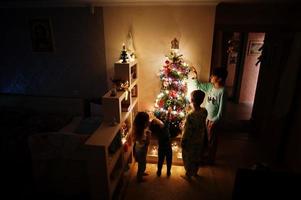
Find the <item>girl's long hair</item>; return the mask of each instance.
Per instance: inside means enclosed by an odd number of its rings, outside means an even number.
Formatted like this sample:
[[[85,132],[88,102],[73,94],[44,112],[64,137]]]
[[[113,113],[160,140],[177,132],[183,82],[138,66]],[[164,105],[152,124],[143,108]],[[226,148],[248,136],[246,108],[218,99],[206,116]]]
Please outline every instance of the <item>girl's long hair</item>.
[[[144,129],[147,127],[149,119],[149,115],[145,112],[138,112],[134,120],[133,125],[133,133],[134,141],[141,140],[142,137],[144,132]]]

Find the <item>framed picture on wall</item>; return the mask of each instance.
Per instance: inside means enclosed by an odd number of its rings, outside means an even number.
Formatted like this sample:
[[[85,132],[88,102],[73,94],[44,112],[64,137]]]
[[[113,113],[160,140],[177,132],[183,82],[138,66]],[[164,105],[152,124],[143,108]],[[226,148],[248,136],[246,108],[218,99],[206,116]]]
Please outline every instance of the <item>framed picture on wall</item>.
[[[54,50],[54,46],[52,29],[51,22],[49,18],[40,18],[38,19],[31,19],[30,22],[30,27],[32,43],[32,48],[34,52],[53,52]]]
[[[250,40],[249,45],[248,51],[248,55],[257,55],[261,54],[261,47],[263,46],[263,42],[262,41],[254,40]]]
[[[230,53],[228,59],[229,64],[236,64],[237,62],[238,53],[236,52],[232,52],[234,53]]]

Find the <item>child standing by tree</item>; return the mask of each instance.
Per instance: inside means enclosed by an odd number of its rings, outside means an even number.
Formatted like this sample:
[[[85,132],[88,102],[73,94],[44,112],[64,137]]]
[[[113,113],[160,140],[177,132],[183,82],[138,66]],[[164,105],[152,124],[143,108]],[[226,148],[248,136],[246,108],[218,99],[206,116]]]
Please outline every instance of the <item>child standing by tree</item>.
[[[145,112],[138,112],[134,120],[133,127],[134,150],[134,153],[136,161],[138,162],[137,179],[138,182],[143,182],[143,176],[147,174],[145,172],[146,166],[146,160],[147,152],[150,141],[150,131],[148,130],[149,120],[149,115]]]
[[[197,176],[197,174],[201,160],[202,150],[203,152],[206,130],[206,122],[207,112],[205,108],[200,107],[205,97],[205,93],[200,90],[196,90],[191,93],[191,102],[193,107],[191,112],[187,114],[184,125],[184,130],[181,143],[182,149],[182,155],[185,169],[186,173],[184,177],[189,179],[193,176]]]
[[[210,83],[203,83],[197,82],[197,88],[201,90],[206,93],[207,97],[205,101],[205,107],[208,113],[208,116],[206,122],[207,127],[208,149],[208,164],[214,164],[217,148],[217,128],[220,120],[224,112],[226,100],[227,100],[227,95],[225,87],[225,81],[227,77],[228,73],[225,68],[215,68],[212,73],[210,77]]]
[[[171,174],[172,156],[171,138],[169,130],[169,120],[168,120],[164,123],[160,120],[156,118],[155,118],[151,121],[150,128],[152,135],[154,135],[157,137],[159,146],[158,151],[158,159],[157,172],[157,176],[161,176],[161,173],[162,167],[166,156],[167,174],[168,178]]]

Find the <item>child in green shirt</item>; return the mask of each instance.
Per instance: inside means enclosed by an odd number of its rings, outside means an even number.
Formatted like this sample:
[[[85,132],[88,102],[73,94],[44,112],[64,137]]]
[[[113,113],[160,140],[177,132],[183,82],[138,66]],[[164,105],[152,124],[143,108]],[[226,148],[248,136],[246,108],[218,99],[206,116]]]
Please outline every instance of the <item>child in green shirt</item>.
[[[227,93],[225,87],[225,81],[228,74],[227,69],[223,68],[215,68],[212,73],[210,77],[210,83],[202,83],[197,81],[196,85],[198,89],[206,93],[206,97],[204,105],[208,113],[206,121],[207,128],[208,148],[208,164],[214,164],[215,160],[216,153],[217,147],[217,130],[218,124],[223,115],[225,109],[225,105],[227,100]]]

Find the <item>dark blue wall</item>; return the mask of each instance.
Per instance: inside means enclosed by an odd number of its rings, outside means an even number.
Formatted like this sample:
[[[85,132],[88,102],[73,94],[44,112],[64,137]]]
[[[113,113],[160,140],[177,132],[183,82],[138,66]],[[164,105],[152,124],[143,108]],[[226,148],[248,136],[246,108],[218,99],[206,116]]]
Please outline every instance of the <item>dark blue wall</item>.
[[[0,37],[0,93],[11,94],[19,94],[45,96],[79,97],[86,98],[94,98],[102,96],[107,91],[106,78],[106,71],[105,54],[103,24],[102,9],[97,7],[92,15],[89,7],[51,7],[47,8],[43,8],[0,8],[0,22],[1,26]],[[30,23],[31,19],[50,18],[53,36],[54,48],[53,52],[34,52],[32,47]]]

